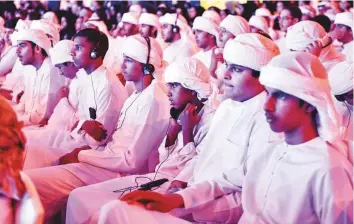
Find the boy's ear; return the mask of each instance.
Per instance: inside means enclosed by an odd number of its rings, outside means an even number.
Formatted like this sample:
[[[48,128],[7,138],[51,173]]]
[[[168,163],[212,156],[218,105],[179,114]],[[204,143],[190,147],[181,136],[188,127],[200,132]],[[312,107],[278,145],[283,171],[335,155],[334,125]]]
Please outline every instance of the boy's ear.
[[[34,46],[34,51],[37,53],[41,53],[41,48],[37,45]]]
[[[305,112],[310,113],[311,113],[316,110],[316,108],[310,104],[309,104],[306,102],[305,101],[304,108],[305,108]]]

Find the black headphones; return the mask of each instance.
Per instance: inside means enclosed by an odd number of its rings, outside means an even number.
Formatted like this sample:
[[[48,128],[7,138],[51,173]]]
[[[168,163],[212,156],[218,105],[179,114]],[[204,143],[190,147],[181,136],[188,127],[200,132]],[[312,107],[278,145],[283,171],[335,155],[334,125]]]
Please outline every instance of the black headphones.
[[[102,33],[100,31],[100,37],[98,42],[96,46],[91,50],[90,54],[90,58],[93,59],[97,59],[100,55],[100,53],[97,48],[99,47],[101,41],[101,37]]]
[[[172,25],[172,29],[173,33],[179,33],[180,29],[177,25],[177,22],[179,14],[177,12],[176,17],[175,23],[176,24]]]
[[[155,69],[153,65],[149,63],[150,59],[150,55],[151,47],[150,39],[147,37],[145,37],[146,43],[147,41],[148,53],[146,62],[143,66],[143,74],[145,75],[149,75],[154,74],[152,73],[156,70]]]

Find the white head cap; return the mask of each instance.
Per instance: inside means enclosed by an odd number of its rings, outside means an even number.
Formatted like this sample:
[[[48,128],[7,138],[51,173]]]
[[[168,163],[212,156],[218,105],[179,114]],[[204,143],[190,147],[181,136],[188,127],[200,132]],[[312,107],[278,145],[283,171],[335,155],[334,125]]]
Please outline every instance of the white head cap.
[[[45,20],[49,21],[51,23],[57,24],[57,25],[59,24],[58,19],[58,18],[54,12],[48,11],[50,12],[47,12],[42,15],[42,19]]]
[[[306,6],[299,6],[299,8],[303,15],[304,14],[311,16],[309,17],[314,17],[316,14],[316,10],[310,6],[308,5],[304,5]]]
[[[257,16],[272,17],[272,13],[266,8],[259,8],[255,11],[255,15]]]
[[[199,99],[207,99],[211,95],[212,91],[212,87],[209,82],[210,80],[210,73],[208,69],[202,62],[197,59],[193,58],[180,58],[166,67],[164,78],[166,83],[179,83],[185,88],[196,91]]]
[[[66,62],[73,62],[73,59],[71,55],[71,51],[74,45],[74,42],[70,40],[60,40],[55,46],[49,50],[49,54],[51,58],[52,64],[55,65],[62,64]]]
[[[335,24],[340,24],[345,25],[349,27],[354,31],[354,27],[353,14],[352,12],[345,12],[341,13],[338,13],[335,17],[334,25]]]
[[[58,29],[51,23],[47,21],[43,20],[33,20],[31,24],[30,29],[36,29],[41,30],[45,33],[51,36],[51,41],[52,39],[54,43],[52,44],[56,44],[60,39],[60,37]]]
[[[128,13],[124,13],[122,18],[121,22],[132,23],[130,24],[138,25],[139,23],[138,24],[139,17],[136,13],[132,12],[126,12]]]
[[[220,15],[216,12],[212,10],[206,10],[202,15],[202,17],[208,18],[209,19],[215,23],[215,24],[219,25],[221,21],[221,19]]]
[[[321,138],[332,143],[332,141],[336,141],[339,135],[339,131],[338,115],[335,110],[326,71],[319,59],[310,53],[302,52],[287,52],[281,54],[270,61],[269,64],[262,68],[259,81],[265,86],[277,89],[294,96],[307,102],[316,108],[318,113],[317,124],[319,134]]]
[[[331,88],[333,95],[341,95],[346,93],[352,90],[353,88],[353,71],[354,73],[353,66],[353,61],[347,61],[349,60],[338,63],[329,71],[328,77]]]
[[[142,13],[139,19],[139,24],[144,24],[156,27],[158,29],[162,28],[161,27],[161,25],[159,21],[159,17],[154,14],[148,13]]]
[[[312,43],[316,40],[319,40],[322,44],[322,46],[328,45],[330,41],[329,37],[328,37],[326,32],[322,26],[316,22],[310,21],[301,21],[287,29],[286,42],[286,47],[289,49],[294,50],[296,51],[305,49],[308,45]]]
[[[235,36],[240,35],[238,34],[248,33],[250,32],[250,28],[248,23],[243,17],[239,16],[228,15],[220,24],[220,28],[224,28],[225,29],[229,32],[233,34]]]
[[[133,36],[129,36],[125,41],[122,50],[123,55],[124,55],[144,64],[147,62],[148,54],[148,47],[147,42],[145,38],[139,35],[135,35]],[[150,47],[151,45],[150,52],[149,63],[153,65],[155,68],[163,66],[163,52],[159,43],[153,38],[149,38],[150,40]]]
[[[259,29],[266,33],[270,32],[269,31],[268,22],[261,16],[252,16],[249,21],[249,25]]]
[[[0,15],[0,26],[3,26],[4,28],[5,22],[5,21]]]
[[[50,40],[47,36],[42,30],[30,29],[26,29],[18,32],[15,39],[17,40],[15,41],[30,41],[37,45],[46,51],[49,56],[49,49],[51,48],[51,44]]]
[[[206,32],[215,36],[216,37],[218,37],[218,33],[219,29],[218,30],[218,25],[211,20],[205,17],[201,16],[197,17],[196,17],[193,23],[193,30],[200,30]]]
[[[11,34],[10,38],[13,46],[17,45],[17,43],[16,36],[18,32],[25,29],[29,29],[30,27],[30,22],[26,20],[19,19],[15,27],[15,31]]]
[[[140,4],[134,4],[130,6],[129,11],[130,12],[135,13],[138,17],[140,16],[142,12],[142,8]]]
[[[97,27],[97,29],[108,36],[110,36],[109,33],[108,29],[106,25],[103,21],[96,21],[88,20],[86,23],[86,24],[90,24],[96,27]]]
[[[265,65],[275,56],[279,54],[279,49],[275,42],[259,34],[255,33],[249,33],[245,34],[240,34],[234,39],[227,42],[224,48],[223,55],[225,60],[232,64],[240,65],[254,70],[259,71]],[[242,55],[242,57],[235,57],[235,52],[237,52],[237,55]]]

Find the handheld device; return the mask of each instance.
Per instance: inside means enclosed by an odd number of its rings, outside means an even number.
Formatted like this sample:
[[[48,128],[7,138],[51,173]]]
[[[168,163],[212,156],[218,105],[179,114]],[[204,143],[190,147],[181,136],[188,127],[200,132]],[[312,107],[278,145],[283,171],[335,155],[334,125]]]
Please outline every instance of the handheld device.
[[[94,120],[96,119],[96,109],[95,109],[91,107],[89,109],[90,118]]]
[[[168,182],[168,179],[164,178],[162,179],[160,179],[153,181],[140,185],[140,188],[138,190],[146,191],[150,190],[155,187],[159,187],[160,186],[166,182]]]

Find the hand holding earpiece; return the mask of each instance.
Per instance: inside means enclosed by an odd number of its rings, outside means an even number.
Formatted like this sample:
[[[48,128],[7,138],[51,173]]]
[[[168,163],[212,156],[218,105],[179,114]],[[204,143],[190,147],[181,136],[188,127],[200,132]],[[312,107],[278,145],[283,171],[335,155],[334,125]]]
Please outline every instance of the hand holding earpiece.
[[[193,130],[198,121],[199,121],[200,117],[197,112],[197,106],[193,104],[189,103],[187,105],[179,117],[180,122],[182,126],[182,130],[190,129]]]
[[[210,70],[211,74],[214,78],[218,78],[217,77],[215,73],[217,69],[218,63],[224,63],[224,60],[222,50],[219,48],[215,47],[212,49],[212,53],[210,65],[209,71]]]
[[[184,145],[185,145],[191,142],[194,142],[194,137],[193,132],[194,128],[198,122],[200,118],[200,115],[198,115],[197,110],[197,106],[190,103],[189,103],[181,114],[179,118],[180,122],[182,126],[183,140]]]
[[[166,138],[165,147],[168,147],[174,144],[181,129],[181,127],[176,120],[171,118],[169,122],[170,122],[169,125]]]
[[[101,141],[105,139],[107,136],[107,131],[106,131],[101,123],[97,121],[93,120],[86,120],[83,124],[81,128],[83,130],[89,135],[97,141]]]
[[[322,45],[320,41],[319,40],[315,40],[314,42],[310,44],[305,48],[305,52],[311,53],[312,54],[316,56],[317,57],[319,57],[322,49]]]
[[[58,90],[57,95],[57,102],[58,102],[63,98],[68,98],[69,92],[69,88],[65,86],[63,87],[62,87]]]

